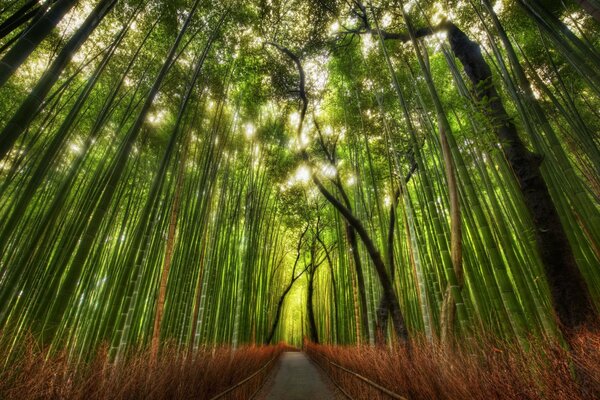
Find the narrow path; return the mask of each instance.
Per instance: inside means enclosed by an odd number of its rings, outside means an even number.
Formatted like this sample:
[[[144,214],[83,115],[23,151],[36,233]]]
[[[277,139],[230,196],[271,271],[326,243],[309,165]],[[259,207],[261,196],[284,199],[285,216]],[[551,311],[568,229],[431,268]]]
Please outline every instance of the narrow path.
[[[273,380],[273,384],[265,386],[263,396],[259,396],[260,399],[273,400],[302,400],[306,399],[315,400],[333,400],[337,398],[328,384],[328,378],[319,372],[317,368],[304,353],[298,352],[286,352],[281,355],[279,362],[279,367]]]

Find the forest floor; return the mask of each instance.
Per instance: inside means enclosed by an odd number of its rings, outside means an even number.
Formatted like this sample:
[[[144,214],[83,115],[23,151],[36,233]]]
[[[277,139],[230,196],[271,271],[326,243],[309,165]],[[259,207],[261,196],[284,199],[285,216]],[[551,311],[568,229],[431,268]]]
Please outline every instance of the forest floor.
[[[281,355],[277,366],[272,373],[258,397],[258,400],[302,400],[307,399],[334,400],[340,398],[333,384],[328,377],[323,374],[304,352],[286,352]]]

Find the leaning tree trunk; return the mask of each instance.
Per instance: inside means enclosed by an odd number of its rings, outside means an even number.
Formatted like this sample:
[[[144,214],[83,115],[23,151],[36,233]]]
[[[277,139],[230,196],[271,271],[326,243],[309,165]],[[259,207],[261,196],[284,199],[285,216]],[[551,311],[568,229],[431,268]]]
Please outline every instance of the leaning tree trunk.
[[[265,343],[267,344],[271,343],[275,334],[277,326],[278,326],[284,302],[287,295],[290,291],[295,281],[292,281],[286,288],[280,297],[277,305],[275,317],[272,325],[267,336]]]
[[[369,255],[373,263],[383,290],[383,294],[387,300],[393,323],[396,336],[403,342],[408,342],[408,333],[398,299],[393,287],[393,285],[380,252],[376,247],[373,241],[360,221],[337,199],[329,192],[314,173],[311,178],[315,184],[323,195],[342,215],[350,225],[352,225],[362,240]]]
[[[317,344],[319,343],[319,339],[315,316],[314,311],[313,299],[314,291],[314,281],[317,268],[313,261],[313,265],[309,269],[309,278],[307,290],[307,312],[308,316],[310,333],[310,337],[312,342]]]
[[[0,160],[4,158],[20,135],[26,130],[31,122],[35,117],[40,106],[41,106],[53,85],[57,82],[62,72],[71,60],[72,56],[83,44],[107,14],[114,6],[117,0],[102,0],[91,13],[79,29],[68,42],[25,100],[5,127],[0,134]],[[6,60],[10,53],[0,63],[0,88],[2,84],[2,74],[5,67]]]
[[[393,287],[393,283],[388,274],[385,263],[381,255],[374,242],[360,220],[325,187],[315,172],[313,171],[311,178],[313,182],[321,193],[334,208],[342,215],[345,220],[356,232],[361,239],[369,256],[373,263],[383,290],[383,293],[389,303],[389,307],[394,325],[394,330],[397,338],[403,342],[408,344],[408,334],[398,298]],[[300,78],[298,93],[302,103],[299,122],[297,128],[297,137],[301,136],[305,118],[308,107],[308,101],[305,84],[306,80],[305,72],[299,57],[288,49],[270,41],[269,43],[291,59],[297,68]],[[302,149],[300,154],[303,160],[308,163],[310,158],[306,149]]]
[[[475,96],[492,122],[503,152],[520,186],[524,201],[528,209],[534,225],[537,245],[544,267],[550,290],[554,310],[559,324],[568,336],[576,329],[584,326],[594,318],[595,313],[586,284],[577,265],[566,234],[539,167],[544,158],[529,151],[519,137],[516,127],[504,107],[493,83],[490,67],[483,58],[479,45],[471,40],[454,24],[447,22],[446,26],[452,51],[461,62],[466,74],[473,84]]]
[[[50,5],[56,0],[40,5],[40,0],[30,0],[4,21],[0,25],[0,39],[4,38],[12,33],[24,24],[33,19],[34,23],[37,21],[36,16],[38,15],[42,16]]]
[[[300,259],[304,237],[308,230],[309,226],[308,224],[300,237],[296,247],[296,258],[294,264],[290,281],[282,293],[277,304],[275,316],[273,323],[270,329],[265,342],[267,344],[271,343],[275,334],[276,329],[279,323],[280,318],[284,303],[286,297],[292,288],[297,279],[299,279],[307,270],[306,268],[296,276],[296,271],[298,263]]]
[[[35,49],[50,33],[56,26],[64,16],[78,1],[76,0],[59,0],[55,5],[20,38],[0,61],[0,88],[4,85],[17,69]]]
[[[348,239],[356,273],[359,299],[360,313],[360,328],[361,336],[366,336],[369,341],[371,339],[369,333],[370,329],[369,324],[366,289],[362,264],[356,231],[352,225],[345,220],[344,226],[345,225],[346,234]],[[338,174],[336,181],[336,186],[347,209],[352,211],[353,207],[349,197],[343,186]],[[335,164],[335,160],[329,160],[334,164]]]

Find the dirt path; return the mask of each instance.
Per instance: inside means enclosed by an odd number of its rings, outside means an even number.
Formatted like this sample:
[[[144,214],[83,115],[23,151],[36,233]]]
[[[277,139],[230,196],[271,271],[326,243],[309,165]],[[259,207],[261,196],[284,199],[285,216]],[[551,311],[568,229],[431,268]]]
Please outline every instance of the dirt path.
[[[302,400],[306,399],[315,400],[333,400],[337,398],[327,377],[323,375],[304,353],[298,352],[286,352],[280,356],[278,368],[271,380],[266,385],[258,399],[275,400]]]

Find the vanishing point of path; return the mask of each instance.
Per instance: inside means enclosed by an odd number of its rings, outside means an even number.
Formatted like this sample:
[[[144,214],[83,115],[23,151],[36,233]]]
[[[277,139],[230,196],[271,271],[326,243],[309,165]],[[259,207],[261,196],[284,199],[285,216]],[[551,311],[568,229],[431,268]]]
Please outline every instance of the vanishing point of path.
[[[268,384],[264,389],[265,395],[258,397],[270,400],[302,400],[306,399],[317,400],[334,400],[336,397],[326,376],[320,372],[317,368],[303,352],[286,352],[281,355],[279,362],[279,367],[273,379],[272,384]]]

